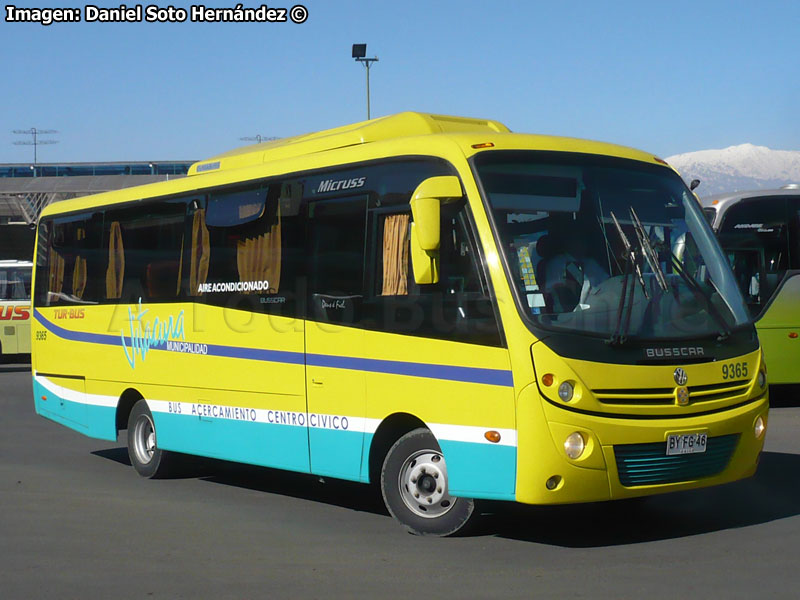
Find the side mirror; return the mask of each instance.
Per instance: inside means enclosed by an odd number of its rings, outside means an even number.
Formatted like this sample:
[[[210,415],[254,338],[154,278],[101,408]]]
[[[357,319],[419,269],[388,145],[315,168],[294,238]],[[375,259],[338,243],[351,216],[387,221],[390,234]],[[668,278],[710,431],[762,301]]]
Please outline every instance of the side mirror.
[[[699,179],[693,179],[690,184],[690,190],[693,191],[702,183]]]
[[[433,284],[439,282],[440,213],[441,202],[461,197],[462,193],[460,181],[456,176],[440,176],[426,179],[415,190],[410,201],[412,211],[413,221],[411,228],[411,256],[415,282],[419,284]]]

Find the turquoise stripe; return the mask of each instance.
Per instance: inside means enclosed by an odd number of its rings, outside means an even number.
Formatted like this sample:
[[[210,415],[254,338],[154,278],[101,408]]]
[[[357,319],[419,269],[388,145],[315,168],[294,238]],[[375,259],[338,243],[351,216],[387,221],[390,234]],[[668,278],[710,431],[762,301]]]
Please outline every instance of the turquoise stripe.
[[[225,460],[309,473],[307,428],[277,425],[267,423],[239,421],[228,419],[211,418],[156,412],[153,416],[157,433],[157,443],[159,448]]]
[[[330,429],[310,428],[309,432],[311,453],[311,467],[314,474],[334,477],[356,481],[361,481],[362,459],[362,450],[364,442],[364,433],[357,431],[339,431]]]
[[[67,427],[77,431],[89,437],[112,441],[117,441],[116,418],[116,409],[112,407],[95,406],[68,400],[50,391],[34,379],[33,386],[36,413],[41,415]],[[41,400],[44,395],[48,400]]]
[[[368,482],[369,453],[373,435],[355,431],[342,431],[200,417],[157,412],[153,414],[160,448],[237,462],[302,472],[322,475],[363,482]],[[451,495],[503,500],[515,500],[516,466],[516,447],[439,440],[447,465]],[[34,379],[33,383],[36,412],[41,415],[90,437],[116,441],[115,408],[90,405],[69,401],[49,391]],[[311,439],[312,463],[309,467],[309,434]]]
[[[444,440],[438,440],[445,458],[448,473],[449,487],[451,495],[486,499],[515,500],[516,468],[517,447]]]

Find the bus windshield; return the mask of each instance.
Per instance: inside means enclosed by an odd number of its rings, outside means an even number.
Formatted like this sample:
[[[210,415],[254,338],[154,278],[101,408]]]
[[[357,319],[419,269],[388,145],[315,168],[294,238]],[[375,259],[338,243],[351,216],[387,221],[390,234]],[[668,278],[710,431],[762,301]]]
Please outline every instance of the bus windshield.
[[[4,265],[0,261],[0,300],[4,301],[28,300],[31,298],[31,266],[21,266],[14,264]]]
[[[602,336],[614,343],[624,343],[627,339],[672,340],[716,336],[724,339],[735,329],[750,322],[741,292],[696,200],[677,174],[665,167],[619,158],[558,152],[494,151],[476,155],[474,165],[492,214],[496,235],[510,271],[522,314],[533,327]]]
[[[777,291],[788,270],[797,268],[791,240],[798,223],[797,210],[792,210],[793,197],[785,195],[750,197],[727,206],[718,229],[718,238],[753,318],[757,318],[770,302]]]

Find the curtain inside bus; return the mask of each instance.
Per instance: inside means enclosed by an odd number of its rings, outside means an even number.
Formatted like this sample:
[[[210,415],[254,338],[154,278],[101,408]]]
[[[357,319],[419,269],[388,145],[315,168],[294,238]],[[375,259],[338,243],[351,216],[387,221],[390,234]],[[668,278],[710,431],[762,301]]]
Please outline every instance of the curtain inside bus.
[[[109,240],[108,267],[106,274],[106,298],[111,299],[117,299],[121,297],[125,268],[125,260],[121,226],[119,221],[114,221],[111,225]]]
[[[190,287],[189,294],[192,296],[198,296],[202,294],[199,290],[199,285],[206,282],[209,268],[210,255],[209,232],[205,222],[205,209],[199,209],[194,213],[192,227],[192,241],[190,265]]]
[[[383,282],[381,295],[408,295],[408,264],[409,252],[408,243],[409,215],[405,214],[389,215],[384,221],[383,240]]]
[[[280,211],[278,203],[276,202],[277,212],[275,222],[269,226],[269,230],[257,235],[243,236],[237,243],[237,266],[240,281],[269,281],[269,293],[277,293],[280,286],[281,256],[281,234]],[[255,290],[244,293],[256,293]]]
[[[65,259],[51,245],[48,260],[49,267],[48,274],[48,291],[50,296],[58,297],[61,293],[63,285],[65,266]]]

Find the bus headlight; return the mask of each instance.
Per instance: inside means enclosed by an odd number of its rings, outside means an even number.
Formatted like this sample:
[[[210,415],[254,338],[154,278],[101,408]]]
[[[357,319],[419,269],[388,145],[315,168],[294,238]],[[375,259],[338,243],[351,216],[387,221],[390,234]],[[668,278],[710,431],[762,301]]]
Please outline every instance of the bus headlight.
[[[755,420],[754,430],[754,434],[756,439],[760,439],[764,433],[766,428],[766,423],[762,416],[760,416]]]
[[[583,453],[586,446],[585,441],[581,433],[577,432],[574,432],[567,437],[564,443],[565,452],[570,459],[575,460],[579,458]]]
[[[566,381],[560,384],[558,390],[558,394],[560,399],[565,402],[569,402],[573,397],[574,389],[573,385],[570,382]]]

